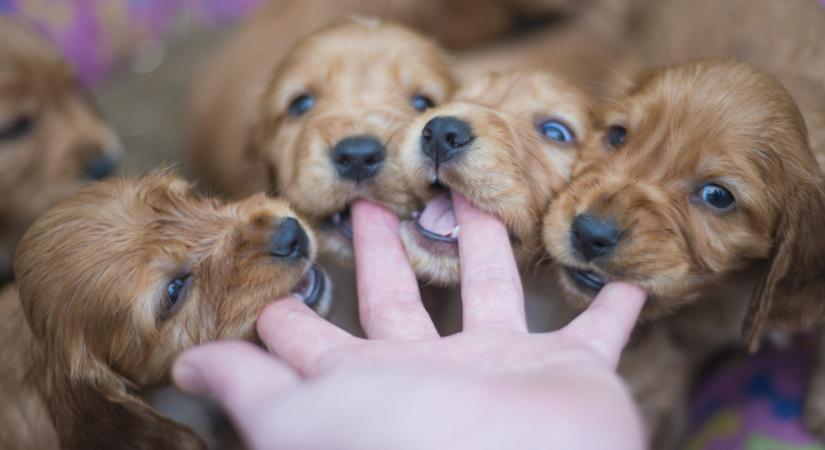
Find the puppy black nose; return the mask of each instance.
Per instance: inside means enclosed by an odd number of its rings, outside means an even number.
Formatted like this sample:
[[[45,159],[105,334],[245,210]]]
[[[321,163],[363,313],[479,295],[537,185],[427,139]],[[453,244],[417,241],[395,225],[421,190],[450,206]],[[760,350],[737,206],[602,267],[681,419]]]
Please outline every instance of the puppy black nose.
[[[595,258],[609,254],[615,247],[618,243],[621,237],[621,232],[616,224],[613,220],[600,218],[587,214],[580,214],[574,218],[571,229],[571,238],[573,246],[579,254],[589,261]]]
[[[422,141],[421,145],[423,153],[437,164],[439,164],[454,158],[464,150],[474,139],[470,125],[463,121],[454,117],[438,116],[427,122],[422,131],[421,136]]]
[[[332,159],[336,169],[341,177],[360,183],[374,176],[379,170],[386,156],[385,148],[378,140],[370,136],[356,136],[343,139],[336,144],[332,152]]]
[[[86,178],[96,181],[103,179],[113,174],[117,166],[116,160],[110,156],[101,154],[99,154],[94,157],[89,159],[84,166],[84,174]]]
[[[307,258],[309,255],[309,240],[307,234],[295,218],[289,217],[282,220],[277,226],[270,240],[270,254],[275,257],[281,258],[292,259]]]

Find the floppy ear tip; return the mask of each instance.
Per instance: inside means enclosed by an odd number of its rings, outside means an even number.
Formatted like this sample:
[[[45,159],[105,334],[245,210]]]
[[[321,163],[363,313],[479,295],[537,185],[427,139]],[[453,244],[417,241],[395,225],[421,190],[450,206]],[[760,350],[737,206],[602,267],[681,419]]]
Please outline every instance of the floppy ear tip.
[[[755,353],[759,348],[761,337],[761,333],[766,321],[765,314],[757,310],[750,312],[743,322],[741,333],[742,342],[749,353]]]

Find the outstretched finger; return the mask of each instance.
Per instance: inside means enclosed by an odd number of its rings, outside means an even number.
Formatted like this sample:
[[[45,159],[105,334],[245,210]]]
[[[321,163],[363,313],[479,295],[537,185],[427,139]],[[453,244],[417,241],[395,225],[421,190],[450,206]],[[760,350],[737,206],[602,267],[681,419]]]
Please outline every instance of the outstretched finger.
[[[210,396],[220,401],[234,416],[243,419],[243,415],[255,410],[254,406],[258,404],[262,399],[270,397],[298,380],[297,374],[285,364],[251,343],[238,341],[223,341],[195,347],[184,352],[176,361],[172,370],[172,377],[177,386],[185,391]]]
[[[499,328],[527,332],[523,292],[521,281],[513,254],[507,229],[501,221],[478,209],[459,193],[452,191],[453,207],[459,227],[458,242],[460,261],[464,329]]]
[[[603,287],[587,310],[565,327],[565,332],[585,340],[614,365],[618,364],[619,357],[635,325],[646,298],[646,293],[640,288],[632,284],[621,282],[612,282]]]
[[[299,300],[292,298],[286,298],[272,303],[264,309],[257,321],[257,330],[259,336],[268,349],[304,375],[316,375],[322,366],[321,361],[332,352],[354,343],[357,339],[345,331],[326,321]]]
[[[364,200],[359,200],[352,205],[353,243],[355,248],[359,311],[362,327],[369,338],[378,339],[416,339],[438,337],[437,332],[422,303],[415,275],[407,259],[399,234],[399,222],[394,214],[381,206]]]

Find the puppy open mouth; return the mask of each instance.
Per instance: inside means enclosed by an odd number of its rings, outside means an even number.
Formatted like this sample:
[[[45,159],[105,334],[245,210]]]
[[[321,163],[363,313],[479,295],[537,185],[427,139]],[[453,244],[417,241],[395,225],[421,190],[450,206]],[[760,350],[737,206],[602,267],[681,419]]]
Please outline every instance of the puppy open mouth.
[[[564,267],[565,272],[570,279],[579,287],[583,290],[595,293],[599,291],[608,282],[607,278],[594,272],[570,267]]]
[[[411,219],[405,221],[401,224],[415,240],[420,247],[433,254],[458,257],[458,248],[457,243],[459,228],[456,222],[449,190],[445,188],[439,191],[437,195],[428,201],[422,210],[414,211],[411,215]]]
[[[331,304],[331,296],[329,286],[329,281],[326,275],[318,265],[313,264],[307,271],[304,277],[293,290],[292,294],[298,297],[305,304],[317,312],[321,315],[326,315],[329,311]]]
[[[347,205],[344,209],[330,216],[323,220],[322,225],[323,228],[329,230],[336,230],[346,238],[351,241],[353,236],[352,229],[352,225],[350,205]]]

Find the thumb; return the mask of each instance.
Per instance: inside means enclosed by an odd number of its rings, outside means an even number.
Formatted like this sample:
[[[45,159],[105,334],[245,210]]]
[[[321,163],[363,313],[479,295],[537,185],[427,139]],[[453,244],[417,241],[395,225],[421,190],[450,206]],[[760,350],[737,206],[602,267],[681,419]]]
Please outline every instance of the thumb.
[[[298,376],[293,370],[270,354],[247,342],[235,341],[224,341],[195,347],[184,352],[176,361],[172,369],[172,377],[176,385],[187,392],[210,396],[220,402],[237,423],[244,423],[255,416],[257,411],[275,396],[298,381]]]

